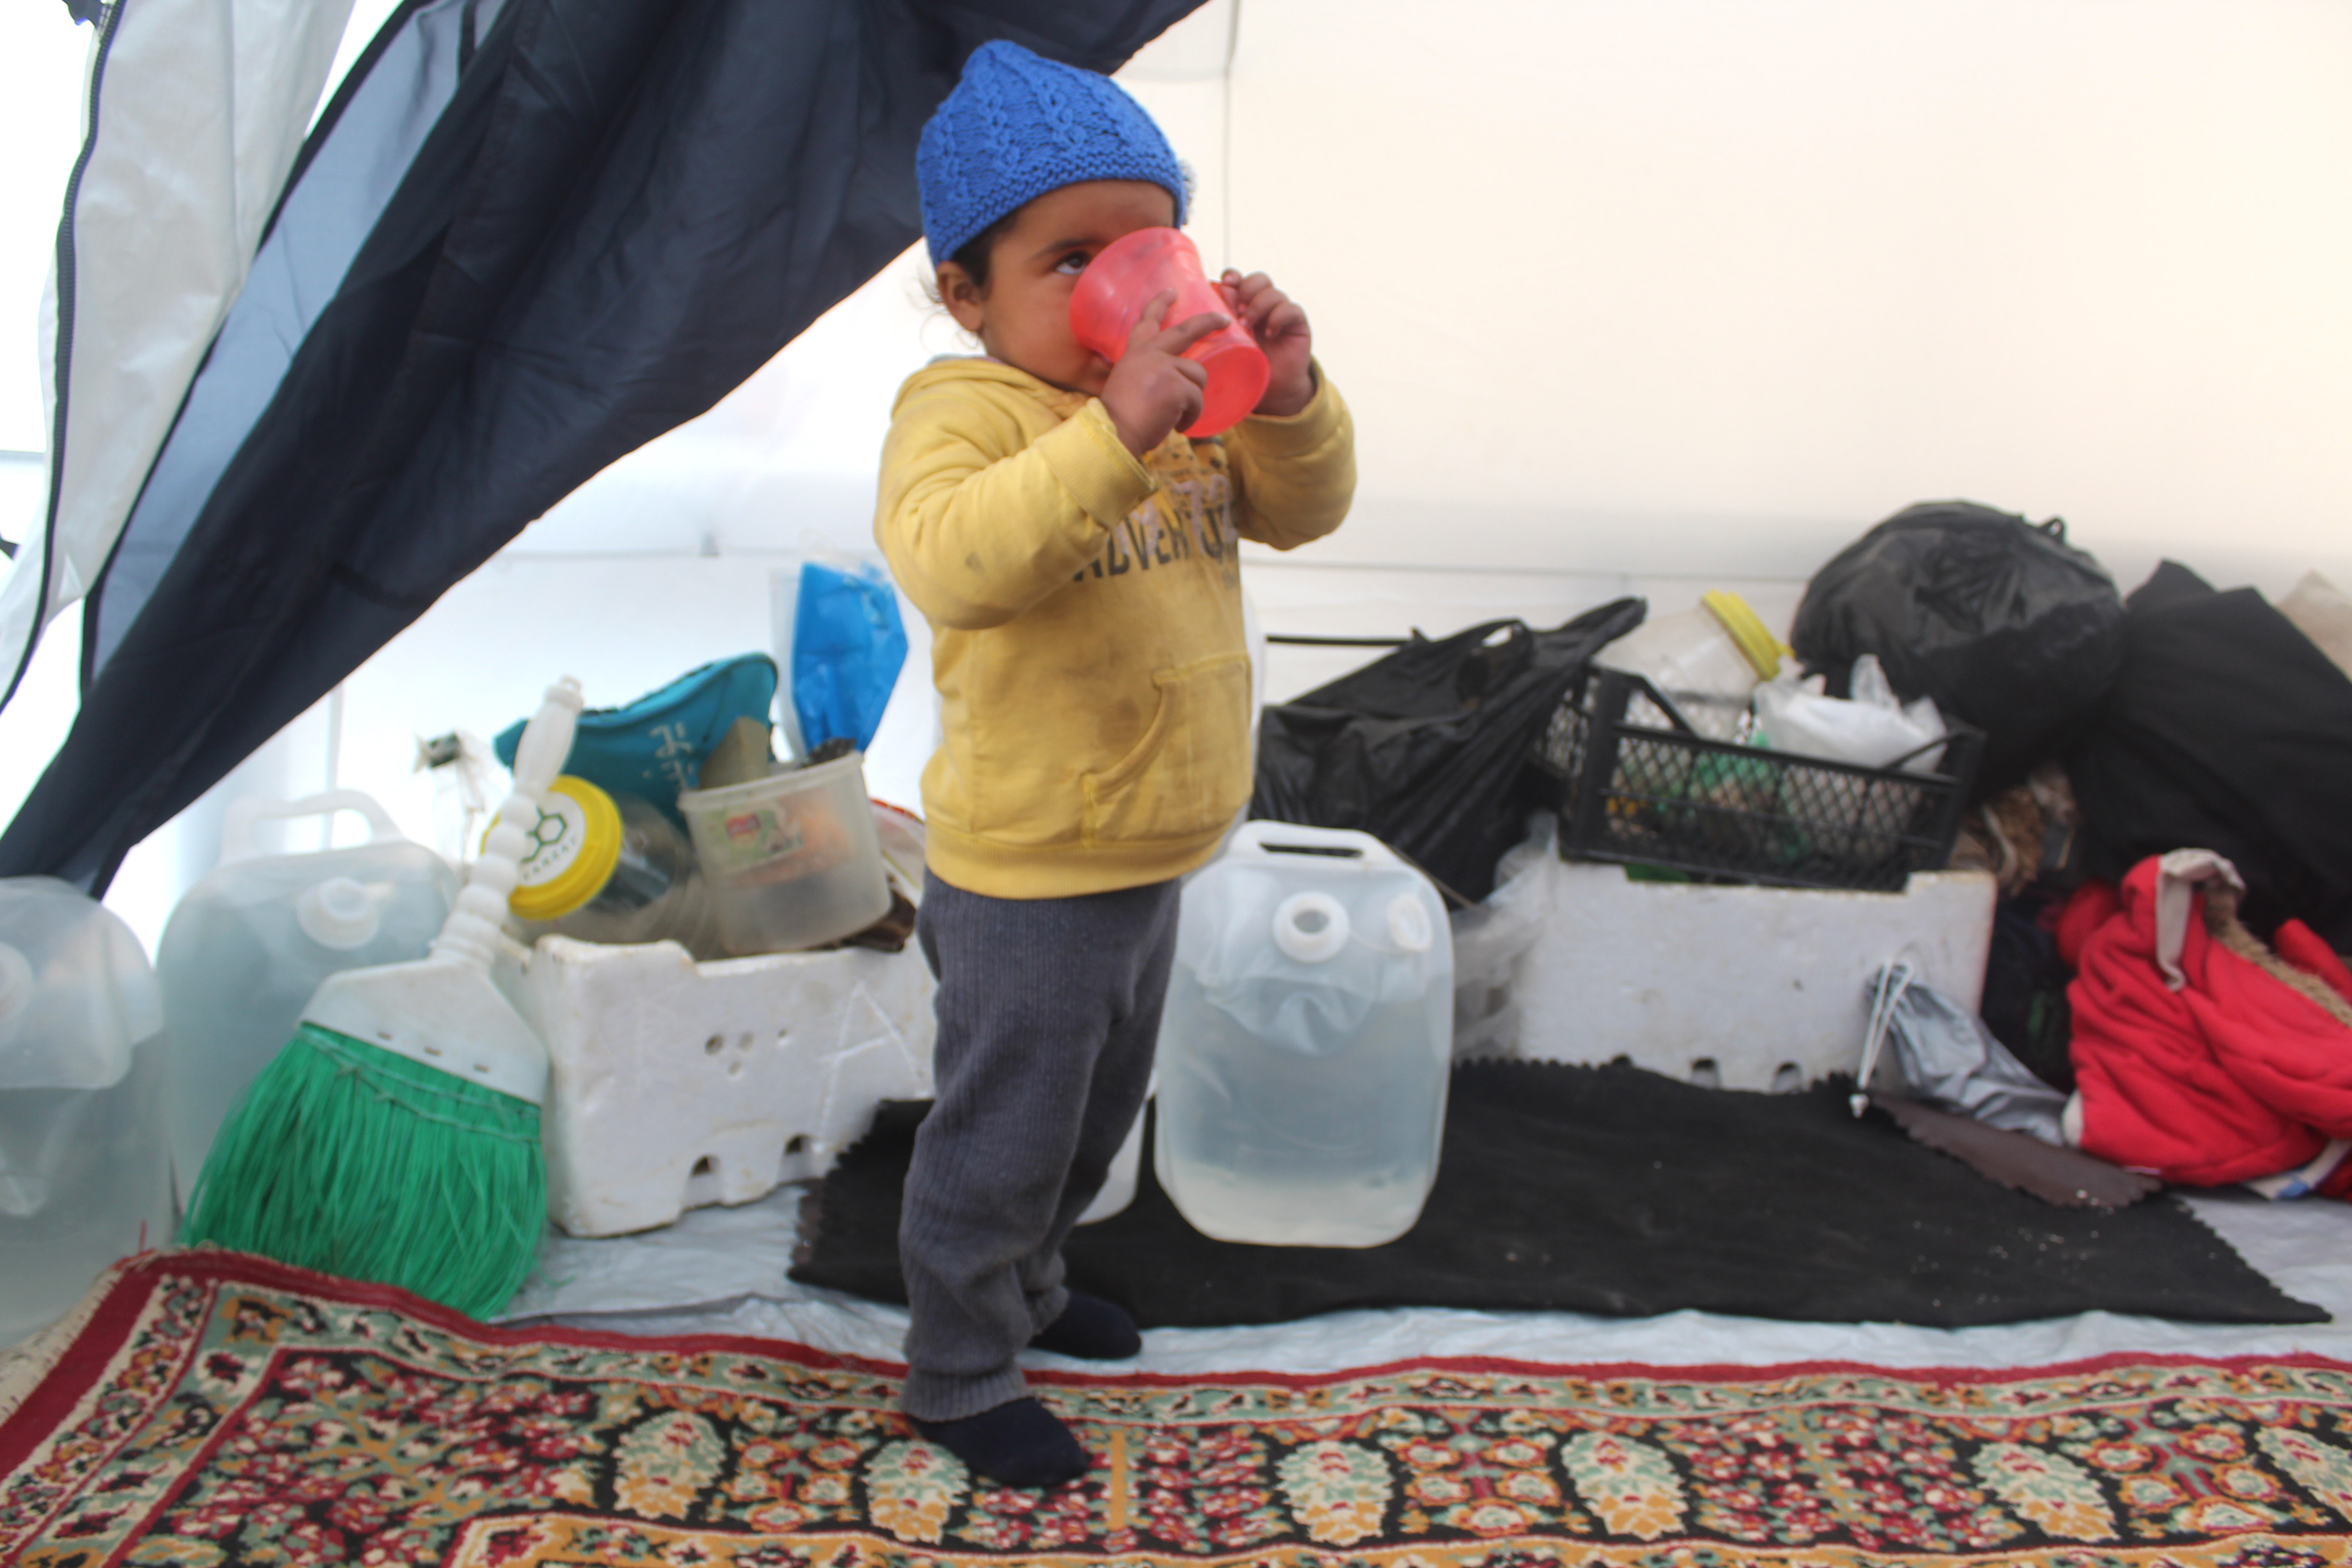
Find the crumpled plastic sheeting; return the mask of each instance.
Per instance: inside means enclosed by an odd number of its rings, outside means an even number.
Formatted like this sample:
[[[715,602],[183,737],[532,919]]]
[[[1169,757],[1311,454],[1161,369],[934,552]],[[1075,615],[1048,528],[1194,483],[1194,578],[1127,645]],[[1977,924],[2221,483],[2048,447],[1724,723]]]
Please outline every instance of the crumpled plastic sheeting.
[[[2274,1205],[2233,1190],[2184,1197],[2189,1208],[2290,1295],[2326,1307],[2336,1321],[2318,1325],[2221,1326],[2098,1312],[2018,1324],[1942,1331],[1903,1325],[1790,1322],[1685,1311],[1634,1321],[1565,1313],[1510,1313],[1417,1309],[1339,1313],[1287,1324],[1147,1331],[1143,1354],[1117,1370],[1182,1375],[1255,1371],[1310,1374],[1420,1358],[1491,1357],[1536,1363],[1768,1365],[1829,1359],[1900,1368],[2043,1366],[2124,1352],[2210,1356],[2308,1352],[2352,1362],[2352,1205],[2321,1200]],[[800,1191],[790,1187],[740,1210],[698,1209],[667,1230],[591,1243],[551,1238],[509,1316],[644,1336],[731,1334],[793,1341],[829,1352],[899,1362],[906,1310],[785,1280]],[[1078,1365],[1036,1352],[1038,1365]]]
[[[45,424],[53,422],[57,384],[69,385],[64,459],[51,527],[37,527],[23,540],[16,572],[0,574],[0,695],[12,691],[44,626],[96,582],[185,392],[240,288],[300,144],[345,28],[352,0],[219,0],[125,7],[112,23],[102,79],[91,86],[96,117],[70,197],[73,272],[66,281],[73,314],[59,322],[56,278],[44,302],[43,357],[62,350],[68,374],[44,363]]]
[[[1529,837],[1504,855],[1496,868],[1496,889],[1485,900],[1450,913],[1455,1003],[1453,1049],[1456,1060],[1486,1056],[1509,1057],[1517,1048],[1521,1016],[1512,991],[1519,963],[1536,943],[1549,909],[1551,882],[1540,874],[1544,864],[1556,855],[1557,815],[1544,812],[1529,818]]]
[[[653,1310],[705,1309],[751,1295],[798,1291],[785,1278],[795,1243],[801,1185],[786,1185],[752,1203],[732,1207],[714,1205],[693,1208],[670,1226],[621,1237],[593,1239],[573,1238],[551,1228],[542,1241],[538,1267],[514,1297],[503,1317],[508,1321],[572,1313],[615,1313]]]
[[[1902,961],[1881,971],[1874,984],[1870,1039],[1866,1042],[1863,1081],[1868,1083],[1881,1034],[1891,1047],[1890,1064],[1909,1094],[1929,1106],[2063,1147],[2061,1121],[2066,1096],[2029,1071],[1990,1032],[1975,1013],[1916,980],[1916,966]]]

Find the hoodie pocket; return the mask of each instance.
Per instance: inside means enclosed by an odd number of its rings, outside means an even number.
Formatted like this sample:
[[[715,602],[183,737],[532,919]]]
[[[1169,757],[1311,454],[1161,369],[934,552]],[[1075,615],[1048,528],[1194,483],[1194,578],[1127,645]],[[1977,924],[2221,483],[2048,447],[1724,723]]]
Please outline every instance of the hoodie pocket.
[[[1236,652],[1154,674],[1158,705],[1149,726],[1129,752],[1108,768],[1082,775],[1084,795],[1083,839],[1087,846],[1192,838],[1225,827],[1242,807],[1249,795],[1249,668],[1246,656]]]

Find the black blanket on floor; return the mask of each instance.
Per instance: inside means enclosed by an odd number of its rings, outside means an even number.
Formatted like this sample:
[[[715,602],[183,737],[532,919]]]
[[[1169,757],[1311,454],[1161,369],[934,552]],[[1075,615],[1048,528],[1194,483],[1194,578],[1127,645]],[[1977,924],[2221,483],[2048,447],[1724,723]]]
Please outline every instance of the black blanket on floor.
[[[1991,1184],[1952,1158],[1913,1142],[1879,1112],[1855,1121],[1838,1084],[1785,1096],[1707,1089],[1630,1068],[1500,1062],[1467,1065],[1454,1073],[1440,1174],[1418,1225],[1395,1243],[1358,1250],[1221,1244],[1191,1229],[1152,1177],[1148,1152],[1136,1199],[1121,1215],[1079,1230],[1065,1250],[1071,1285],[1124,1304],[1145,1328],[1284,1321],[1338,1310],[1414,1305],[1646,1316],[1685,1309],[1800,1321],[1897,1321],[1949,1328],[2102,1310],[2222,1322],[2323,1322],[2326,1312],[2285,1296],[2181,1205],[2163,1197],[2123,1211],[2061,1209]],[[803,1205],[802,1248],[793,1280],[903,1302],[895,1240],[901,1185],[925,1102],[893,1103]]]

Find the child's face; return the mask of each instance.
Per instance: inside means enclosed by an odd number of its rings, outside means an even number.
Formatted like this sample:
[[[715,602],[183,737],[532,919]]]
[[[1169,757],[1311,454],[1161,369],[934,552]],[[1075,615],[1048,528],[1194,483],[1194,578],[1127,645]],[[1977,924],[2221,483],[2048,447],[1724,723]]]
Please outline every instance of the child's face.
[[[950,260],[937,269],[940,296],[954,321],[979,338],[985,353],[1058,387],[1090,395],[1101,393],[1112,363],[1077,342],[1070,325],[1070,299],[1079,273],[1104,247],[1137,229],[1174,225],[1174,197],[1158,184],[1135,181],[1092,181],[1065,186],[1034,199],[1017,211],[1010,226],[993,242],[986,286],[976,285],[961,267]]]

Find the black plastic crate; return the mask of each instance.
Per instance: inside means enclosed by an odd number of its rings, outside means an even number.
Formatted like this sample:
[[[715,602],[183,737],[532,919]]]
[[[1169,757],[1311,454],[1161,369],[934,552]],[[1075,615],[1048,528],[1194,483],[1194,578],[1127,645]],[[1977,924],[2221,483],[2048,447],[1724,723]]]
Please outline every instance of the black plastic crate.
[[[1942,868],[1949,859],[1981,745],[1980,732],[1955,724],[1935,773],[1867,767],[1702,738],[1683,725],[1670,704],[1640,676],[1596,669],[1554,714],[1538,748],[1538,764],[1559,782],[1560,850],[1564,858],[1643,864],[1703,876],[1785,886],[1899,891],[1910,872]],[[1649,699],[1640,716],[1663,715],[1664,726],[1629,721],[1627,710],[1638,695]]]

